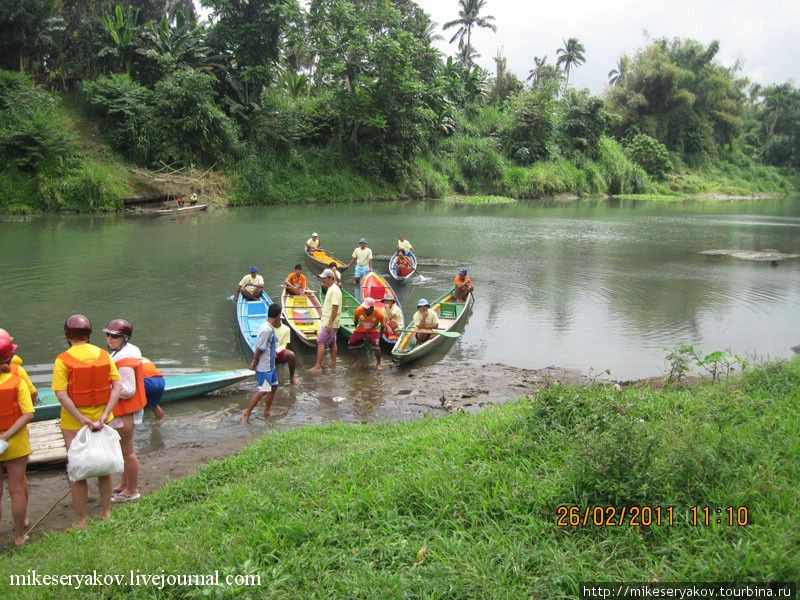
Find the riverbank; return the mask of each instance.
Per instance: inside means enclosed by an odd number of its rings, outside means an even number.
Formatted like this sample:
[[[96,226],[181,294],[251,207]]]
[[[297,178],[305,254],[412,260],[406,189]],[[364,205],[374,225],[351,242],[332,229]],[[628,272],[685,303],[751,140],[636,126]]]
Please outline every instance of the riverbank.
[[[211,595],[252,594],[277,598],[325,594],[331,597],[441,596],[470,597],[577,597],[579,581],[622,580],[796,581],[800,575],[797,479],[800,473],[796,442],[800,429],[800,360],[754,368],[743,377],[680,391],[630,387],[549,385],[520,400],[472,415],[462,414],[395,424],[314,426],[265,436],[239,454],[200,468],[194,476],[170,483],[136,505],[115,509],[109,521],[92,523],[86,532],[51,535],[5,557],[0,572],[0,587],[7,596],[10,574],[26,574],[33,565],[39,574],[91,573],[124,575],[121,586],[92,590],[109,596],[152,597],[153,587],[129,585],[129,571],[147,574],[188,574],[253,575],[261,578],[256,588],[210,588]],[[559,525],[559,506],[581,506],[660,506],[660,524],[640,528],[625,518],[623,526]],[[15,597],[41,597],[40,588],[14,588]],[[203,590],[168,586],[179,597]],[[59,587],[58,596],[85,594]],[[708,525],[702,507],[710,507]]]

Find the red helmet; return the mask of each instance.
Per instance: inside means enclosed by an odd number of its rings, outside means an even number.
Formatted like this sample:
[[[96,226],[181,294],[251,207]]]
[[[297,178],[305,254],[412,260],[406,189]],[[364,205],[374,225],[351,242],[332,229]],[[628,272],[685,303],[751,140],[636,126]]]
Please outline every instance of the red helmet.
[[[13,343],[10,337],[6,336],[0,336],[0,363],[4,363],[10,360],[14,355],[18,347],[19,346]]]
[[[2,328],[0,328],[0,337],[6,337],[13,341],[14,337],[6,330]]]
[[[79,314],[74,314],[67,318],[64,324],[64,332],[66,337],[71,339],[72,338],[86,336],[90,336],[92,329],[91,323],[86,316]]]
[[[132,335],[133,327],[127,320],[119,318],[111,321],[109,323],[103,330],[106,333],[117,335],[122,335],[129,339]]]

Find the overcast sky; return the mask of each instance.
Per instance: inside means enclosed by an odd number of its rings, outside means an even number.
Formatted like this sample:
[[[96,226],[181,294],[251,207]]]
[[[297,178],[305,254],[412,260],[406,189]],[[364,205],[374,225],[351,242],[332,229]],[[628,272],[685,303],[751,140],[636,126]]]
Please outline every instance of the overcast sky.
[[[499,49],[508,58],[508,68],[524,81],[533,65],[533,57],[547,55],[548,63],[553,63],[565,38],[576,37],[585,47],[586,64],[571,71],[570,82],[579,88],[586,87],[595,93],[601,92],[607,81],[607,75],[623,52],[632,55],[646,43],[645,30],[651,39],[663,37],[689,37],[706,44],[715,39],[720,41],[719,61],[726,66],[733,65],[737,58],[743,62],[743,74],[762,84],[781,83],[791,79],[795,85],[800,85],[800,0],[670,0],[663,2],[648,0],[574,0],[568,2],[513,0],[487,0],[484,13],[495,17],[497,33],[486,30],[473,31],[472,43],[481,55],[477,62],[494,74],[494,57]],[[445,38],[436,44],[447,55],[455,55],[458,44],[448,45],[448,40],[458,31],[455,27],[442,32],[442,24],[458,18],[459,0],[415,0],[439,26],[438,31]]]

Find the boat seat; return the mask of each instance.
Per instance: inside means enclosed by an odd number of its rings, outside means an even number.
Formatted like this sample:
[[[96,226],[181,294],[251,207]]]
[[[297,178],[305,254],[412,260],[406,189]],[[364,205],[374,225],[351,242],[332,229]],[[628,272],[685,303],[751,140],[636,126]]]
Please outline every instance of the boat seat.
[[[439,316],[444,318],[453,319],[457,317],[457,303],[444,302],[439,305]]]
[[[370,297],[376,300],[382,300],[384,297],[386,292],[384,287],[380,286],[374,286],[370,288],[369,293]]]
[[[255,315],[267,315],[267,306],[262,302],[257,302],[248,303],[248,315],[252,316]]]

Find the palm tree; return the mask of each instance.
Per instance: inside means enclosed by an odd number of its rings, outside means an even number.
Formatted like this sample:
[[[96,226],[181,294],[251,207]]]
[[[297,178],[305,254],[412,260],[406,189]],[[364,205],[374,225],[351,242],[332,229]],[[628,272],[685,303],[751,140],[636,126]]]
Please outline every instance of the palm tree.
[[[621,85],[624,81],[627,75],[629,69],[630,59],[626,54],[619,58],[619,59],[615,69],[613,69],[608,72],[609,82],[610,85],[615,86]]]
[[[459,41],[459,46],[463,62],[470,60],[471,38],[471,34],[473,27],[489,28],[496,33],[497,27],[490,21],[494,21],[494,17],[489,15],[485,16],[480,15],[481,10],[485,7],[486,0],[458,0],[461,7],[459,11],[459,18],[443,25],[444,30],[458,25],[459,29],[451,39],[449,43],[453,43],[457,38]]]
[[[570,71],[573,66],[579,66],[585,62],[584,54],[585,50],[584,46],[579,42],[577,38],[570,38],[564,42],[564,48],[558,49],[557,53],[558,57],[556,65],[559,66],[563,64],[566,78],[564,88],[568,87],[568,82]]]
[[[527,81],[532,81],[532,84],[535,84],[538,80],[541,73],[542,68],[546,63],[547,57],[546,55],[541,58],[534,56],[534,61],[535,67],[529,71],[529,76],[527,77]]]

